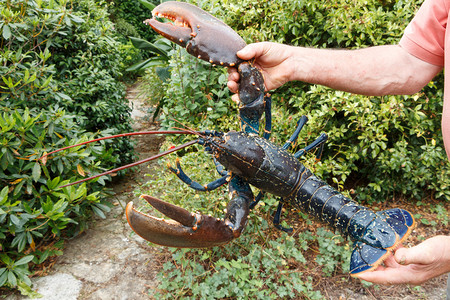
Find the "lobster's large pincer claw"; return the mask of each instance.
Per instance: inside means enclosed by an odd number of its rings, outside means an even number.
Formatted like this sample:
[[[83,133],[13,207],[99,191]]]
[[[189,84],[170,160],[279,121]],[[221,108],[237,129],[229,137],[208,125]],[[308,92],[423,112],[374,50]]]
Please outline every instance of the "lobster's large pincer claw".
[[[227,25],[210,14],[195,6],[185,2],[169,1],[156,6],[152,13],[154,18],[146,21],[156,32],[177,44],[186,48],[187,52],[194,56],[213,64],[227,66],[235,66],[243,61],[236,56],[236,52],[245,47],[246,43],[236,32]],[[164,18],[174,21],[172,23],[162,23],[155,19],[155,17]]]
[[[142,197],[155,208],[173,220],[167,220],[150,216],[137,211],[133,207],[133,203],[129,202],[126,208],[126,212],[127,220],[131,228],[140,236],[146,240],[164,246],[184,248],[200,248],[211,247],[228,243],[241,234],[234,231],[228,222],[209,216],[198,214],[194,214],[180,207],[163,201],[151,196],[143,195]]]

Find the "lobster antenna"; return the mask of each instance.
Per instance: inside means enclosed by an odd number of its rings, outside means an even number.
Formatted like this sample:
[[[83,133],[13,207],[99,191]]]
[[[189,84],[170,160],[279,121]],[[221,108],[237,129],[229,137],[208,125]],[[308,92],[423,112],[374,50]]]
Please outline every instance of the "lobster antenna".
[[[147,162],[154,160],[158,158],[179,150],[185,148],[198,142],[198,140],[195,140],[188,142],[179,146],[177,146],[168,150],[153,156],[133,163],[120,167],[99,174],[71,183],[61,186],[61,188],[77,184],[96,178],[113,173],[120,171],[124,169],[136,166],[141,164]]]
[[[172,127],[174,129],[179,129],[181,131],[190,132],[188,133],[196,135],[201,136],[201,132],[193,130],[187,127],[186,128]]]
[[[192,128],[189,127],[178,120],[177,120],[173,118],[170,118],[174,121],[178,123],[182,126],[182,128],[176,127],[172,127],[173,129],[177,129],[185,131],[190,132],[193,134],[200,135],[200,132],[197,131]]]
[[[40,159],[43,163],[45,165],[47,160],[47,156],[61,151],[87,144],[103,140],[116,138],[118,137],[122,137],[138,135],[162,134],[197,134],[187,130],[184,130],[180,131],[146,131],[136,132],[126,133],[109,136],[99,138],[88,141],[73,145],[61,148],[48,153],[45,153]]]

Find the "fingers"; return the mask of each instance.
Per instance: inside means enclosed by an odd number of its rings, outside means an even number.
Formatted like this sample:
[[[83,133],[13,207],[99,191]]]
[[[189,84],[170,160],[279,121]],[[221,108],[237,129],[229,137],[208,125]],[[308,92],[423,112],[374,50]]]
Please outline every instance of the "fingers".
[[[377,267],[375,271],[361,273],[356,276],[360,279],[377,284],[382,284],[386,285],[397,284],[396,279],[398,275],[396,269],[403,266],[398,264],[393,255],[389,255],[389,256],[384,262],[385,267],[381,265]]]
[[[261,43],[256,43],[248,45],[239,51],[237,52],[237,56],[244,60],[250,60],[254,58],[259,58],[265,54],[273,47],[274,43],[263,42]],[[240,76],[236,68],[228,68],[228,81],[227,85],[230,91],[236,95],[232,95],[232,100],[238,103],[239,101],[239,96],[235,93],[238,93],[239,86],[238,81],[239,83]],[[266,90],[268,87],[266,84]]]
[[[370,272],[366,272],[356,276],[360,279],[377,284],[390,285],[410,283],[414,282],[416,278],[414,278],[415,274],[409,271],[404,269],[408,267],[401,266],[398,268],[383,267],[381,265],[376,271]]]
[[[395,260],[395,259],[394,255],[389,255],[389,256],[384,262],[385,267],[390,268],[397,268],[402,266]],[[381,267],[383,266],[379,266],[379,268]],[[378,268],[377,269],[378,271]]]
[[[433,263],[434,259],[432,253],[433,255],[433,249],[431,249],[428,243],[423,243],[411,248],[402,248],[398,249],[395,253],[395,259],[398,263],[402,265],[419,264],[428,264]]]
[[[240,77],[238,72],[237,72],[236,68],[229,68],[228,71],[228,81],[227,85],[229,89],[232,93],[237,93],[238,91],[239,86],[238,83]]]
[[[233,94],[231,98],[235,103],[239,104],[240,101],[239,96],[238,94],[234,94],[234,96]]]
[[[401,247],[395,251],[394,257],[389,257],[384,261],[385,266],[378,267],[375,271],[362,273],[356,276],[361,279],[378,284],[408,284],[419,285],[432,278],[448,272],[450,269],[446,262],[448,261],[445,255],[448,251],[446,251],[446,244],[450,245],[450,238],[447,236],[437,236],[427,240],[416,246],[411,248],[405,248]]]

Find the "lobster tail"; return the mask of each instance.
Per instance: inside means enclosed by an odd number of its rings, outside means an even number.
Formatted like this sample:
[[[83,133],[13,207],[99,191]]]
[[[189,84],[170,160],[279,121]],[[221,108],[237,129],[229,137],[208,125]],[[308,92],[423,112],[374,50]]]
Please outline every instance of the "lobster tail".
[[[413,216],[408,211],[397,208],[376,213],[369,209],[344,196],[311,173],[308,169],[305,168],[296,195],[296,201],[302,210],[306,212],[348,236],[354,243],[354,249],[351,258],[350,275],[356,275],[362,272],[373,269],[383,262],[390,252],[396,249],[400,243],[408,237],[415,224]]]
[[[376,247],[360,240],[356,242],[351,256],[350,267],[350,274],[354,276],[366,271],[373,270],[384,261],[390,253],[390,252],[395,250],[409,235],[412,230],[415,226],[415,222],[411,213],[402,209],[396,208],[387,210],[377,213],[377,219],[372,222],[374,224],[371,228],[376,228],[378,232],[383,235],[377,238],[377,241],[384,244],[387,239],[381,239],[385,236],[389,236],[392,237],[392,233],[384,232],[380,229],[384,227],[382,223],[387,224],[394,231],[395,241],[393,245],[386,247]],[[373,230],[367,230],[363,236],[366,237],[373,235]],[[376,226],[381,225],[380,228]]]

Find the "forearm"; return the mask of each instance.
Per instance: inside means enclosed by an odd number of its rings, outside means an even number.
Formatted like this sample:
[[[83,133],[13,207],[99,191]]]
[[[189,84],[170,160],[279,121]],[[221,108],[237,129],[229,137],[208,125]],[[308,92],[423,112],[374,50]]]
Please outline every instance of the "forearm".
[[[442,243],[441,243],[440,247],[442,250],[442,258],[438,260],[441,262],[442,268],[442,273],[446,273],[450,272],[450,236],[446,236],[442,235],[437,237],[440,238]]]
[[[356,50],[335,50],[294,47],[289,48],[293,68],[289,81],[298,80],[327,86],[335,89],[360,94],[377,96],[391,94],[412,94],[417,92],[431,80],[442,68],[429,64],[416,58],[397,45],[390,46],[379,46]]]

